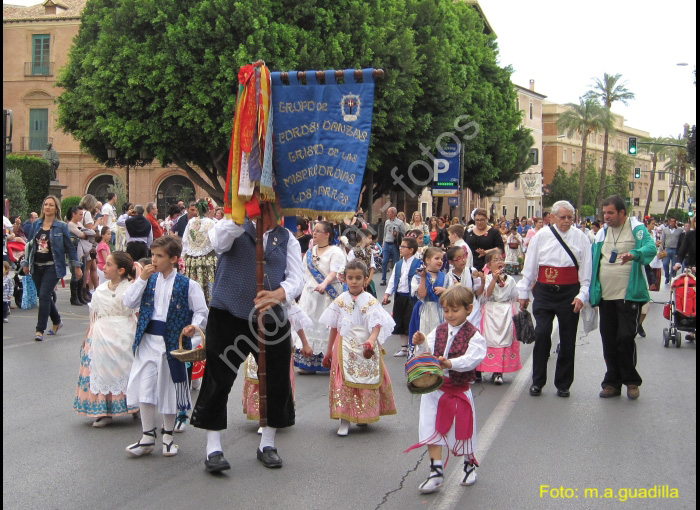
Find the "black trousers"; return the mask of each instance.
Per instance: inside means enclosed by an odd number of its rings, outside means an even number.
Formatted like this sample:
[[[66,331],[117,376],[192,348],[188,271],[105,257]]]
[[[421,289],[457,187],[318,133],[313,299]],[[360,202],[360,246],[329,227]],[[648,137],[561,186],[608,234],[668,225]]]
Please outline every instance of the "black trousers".
[[[251,352],[258,358],[256,324],[248,320],[237,318],[226,311],[212,307],[209,312],[206,334],[206,367],[200,392],[192,414],[191,422],[194,427],[210,430],[222,430],[227,428],[227,403],[229,394],[242,363]],[[273,334],[270,330],[266,335],[267,395],[267,422],[270,427],[281,428],[292,426],[295,422],[295,411],[289,374],[292,349],[289,323],[285,322]]]
[[[137,261],[142,258],[148,257],[149,252],[147,244],[142,242],[133,241],[126,244],[126,252],[131,256],[133,261]]]
[[[43,334],[47,326],[49,317],[53,325],[58,325],[61,321],[61,317],[56,306],[54,289],[60,279],[57,276],[55,265],[52,264],[44,266],[34,265],[31,276],[36,286],[39,304],[38,315],[35,331]]]
[[[533,385],[544,387],[547,380],[547,365],[551,349],[551,339],[554,317],[557,317],[559,324],[560,346],[556,366],[554,383],[557,389],[568,390],[573,382],[574,378],[574,370],[575,348],[579,314],[574,312],[571,303],[580,291],[580,285],[565,286],[560,292],[554,292],[547,290],[553,286],[537,283],[533,290],[533,315],[536,322],[535,329],[535,343],[533,351]]]
[[[600,316],[600,330],[602,339],[604,360],[606,364],[607,370],[601,386],[612,386],[617,389],[621,389],[622,384],[642,385],[642,380],[636,369],[637,356],[635,340],[638,326],[638,321],[643,303],[621,300],[602,300],[599,306]]]
[[[402,295],[397,293],[394,295],[393,318],[395,322],[395,327],[393,331],[393,335],[408,335],[409,331],[409,325],[415,302],[409,295]]]

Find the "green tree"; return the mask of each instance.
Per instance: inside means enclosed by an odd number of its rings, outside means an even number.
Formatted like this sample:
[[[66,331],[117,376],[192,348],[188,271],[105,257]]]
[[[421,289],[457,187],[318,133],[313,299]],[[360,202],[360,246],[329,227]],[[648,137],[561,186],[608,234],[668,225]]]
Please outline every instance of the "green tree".
[[[11,215],[17,215],[26,220],[29,212],[27,199],[26,198],[25,188],[20,171],[16,169],[9,169],[6,173],[6,188],[7,198],[9,201]]]
[[[570,200],[572,196],[575,196],[578,187],[576,175],[572,173],[569,173],[561,167],[558,167],[553,177],[552,181],[548,186],[543,201],[545,206],[550,207],[556,202],[562,200]]]
[[[61,210],[62,214],[66,214],[68,209],[73,206],[77,206],[81,201],[81,197],[77,196],[69,196],[61,200]]]
[[[114,183],[107,187],[107,193],[111,192],[115,193],[117,199],[115,205],[116,210],[118,215],[121,214],[122,208],[124,204],[128,201],[127,197],[126,190],[124,183],[121,179],[114,177]]]
[[[567,104],[568,109],[561,115],[557,122],[558,129],[566,131],[568,137],[572,137],[574,133],[578,133],[581,137],[582,143],[582,150],[579,179],[579,183],[576,206],[578,210],[583,203],[583,198],[585,187],[586,163],[588,136],[592,133],[599,131],[604,131],[612,127],[611,117],[608,110],[604,109],[595,99],[588,97],[581,98],[579,104],[571,103]]]
[[[48,195],[50,181],[51,177],[50,166],[48,162],[39,157],[23,154],[8,154],[6,160],[8,169],[17,169],[21,173],[22,179],[25,189],[26,198],[29,210],[40,212],[44,198]]]
[[[384,67],[385,76],[376,89],[371,144],[367,167],[376,173],[374,196],[392,188],[394,181],[390,171],[396,166],[404,176],[410,164],[419,159],[428,160],[420,146],[432,148],[439,133],[454,130],[454,119],[463,113],[480,126],[479,134],[467,144],[465,154],[465,183],[479,192],[496,182],[512,180],[512,175],[527,168],[527,155],[522,147],[527,144],[529,133],[518,129],[520,120],[509,70],[498,67],[496,41],[483,33],[483,21],[472,6],[449,0],[420,1],[416,0],[262,0],[254,2],[232,2],[225,0],[182,0],[175,2],[144,0],[89,0],[83,12],[81,26],[57,85],[65,88],[59,99],[59,126],[80,140],[82,148],[102,162],[107,162],[106,145],[114,146],[122,158],[136,158],[144,148],[163,164],[174,163],[185,170],[191,180],[217,201],[222,201],[239,66],[263,58],[272,70]]]
[[[613,154],[614,162],[614,171],[612,175],[607,176],[606,183],[610,185],[614,185],[615,194],[617,194],[624,200],[630,198],[629,187],[629,180],[631,175],[634,162],[632,158],[627,155],[617,151]],[[601,193],[597,202],[602,202]]]
[[[673,140],[665,137],[652,137],[644,140],[645,144],[641,145],[642,150],[646,151],[651,157],[652,163],[651,179],[644,211],[644,217],[648,216],[653,197],[653,191],[655,183],[657,166],[659,159],[665,159],[671,152],[671,148],[664,144],[673,143]]]
[[[627,89],[626,82],[620,83],[621,74],[613,74],[604,73],[602,81],[600,78],[594,78],[593,88],[587,95],[600,101],[610,115],[613,102],[620,102],[626,105],[635,97],[633,93]],[[613,129],[612,123],[604,128],[604,138],[603,161],[600,176],[600,185],[602,189],[606,182],[607,165],[609,145],[609,136]],[[600,203],[596,203],[596,208],[600,211]]]

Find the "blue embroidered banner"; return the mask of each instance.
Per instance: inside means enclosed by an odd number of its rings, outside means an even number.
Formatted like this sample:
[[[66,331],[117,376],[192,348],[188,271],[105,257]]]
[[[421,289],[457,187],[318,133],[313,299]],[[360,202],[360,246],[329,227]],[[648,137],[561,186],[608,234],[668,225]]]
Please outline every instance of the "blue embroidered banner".
[[[353,214],[357,209],[370,139],[374,93],[373,69],[362,69],[362,83],[355,82],[353,69],[344,71],[345,84],[336,84],[334,71],[325,71],[325,85],[318,84],[314,70],[306,72],[306,86],[299,83],[296,70],[288,72],[289,85],[282,84],[280,72],[271,72],[275,174],[275,190],[279,197],[283,215],[325,216],[330,220],[339,220]]]

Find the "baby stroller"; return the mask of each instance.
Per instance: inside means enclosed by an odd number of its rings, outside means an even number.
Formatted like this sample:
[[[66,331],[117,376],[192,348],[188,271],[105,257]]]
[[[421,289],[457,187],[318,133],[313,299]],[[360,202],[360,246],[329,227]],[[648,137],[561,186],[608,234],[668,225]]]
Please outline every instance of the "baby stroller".
[[[670,321],[670,327],[663,330],[663,341],[664,347],[668,347],[672,341],[678,349],[681,345],[681,332],[683,331],[695,334],[696,330],[696,278],[689,269],[684,272],[671,281],[671,293],[670,302],[664,306],[664,317]]]

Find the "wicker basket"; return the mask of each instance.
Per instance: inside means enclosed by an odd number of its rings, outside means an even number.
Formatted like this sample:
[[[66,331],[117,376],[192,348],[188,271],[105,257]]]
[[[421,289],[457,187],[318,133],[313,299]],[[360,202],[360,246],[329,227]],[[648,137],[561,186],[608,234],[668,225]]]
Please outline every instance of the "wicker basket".
[[[190,362],[203,361],[206,359],[205,340],[205,336],[202,330],[198,326],[192,325],[200,335],[202,339],[201,347],[199,348],[188,350],[183,349],[182,343],[183,341],[183,336],[182,331],[179,337],[179,348],[170,352],[173,357],[182,362]]]

